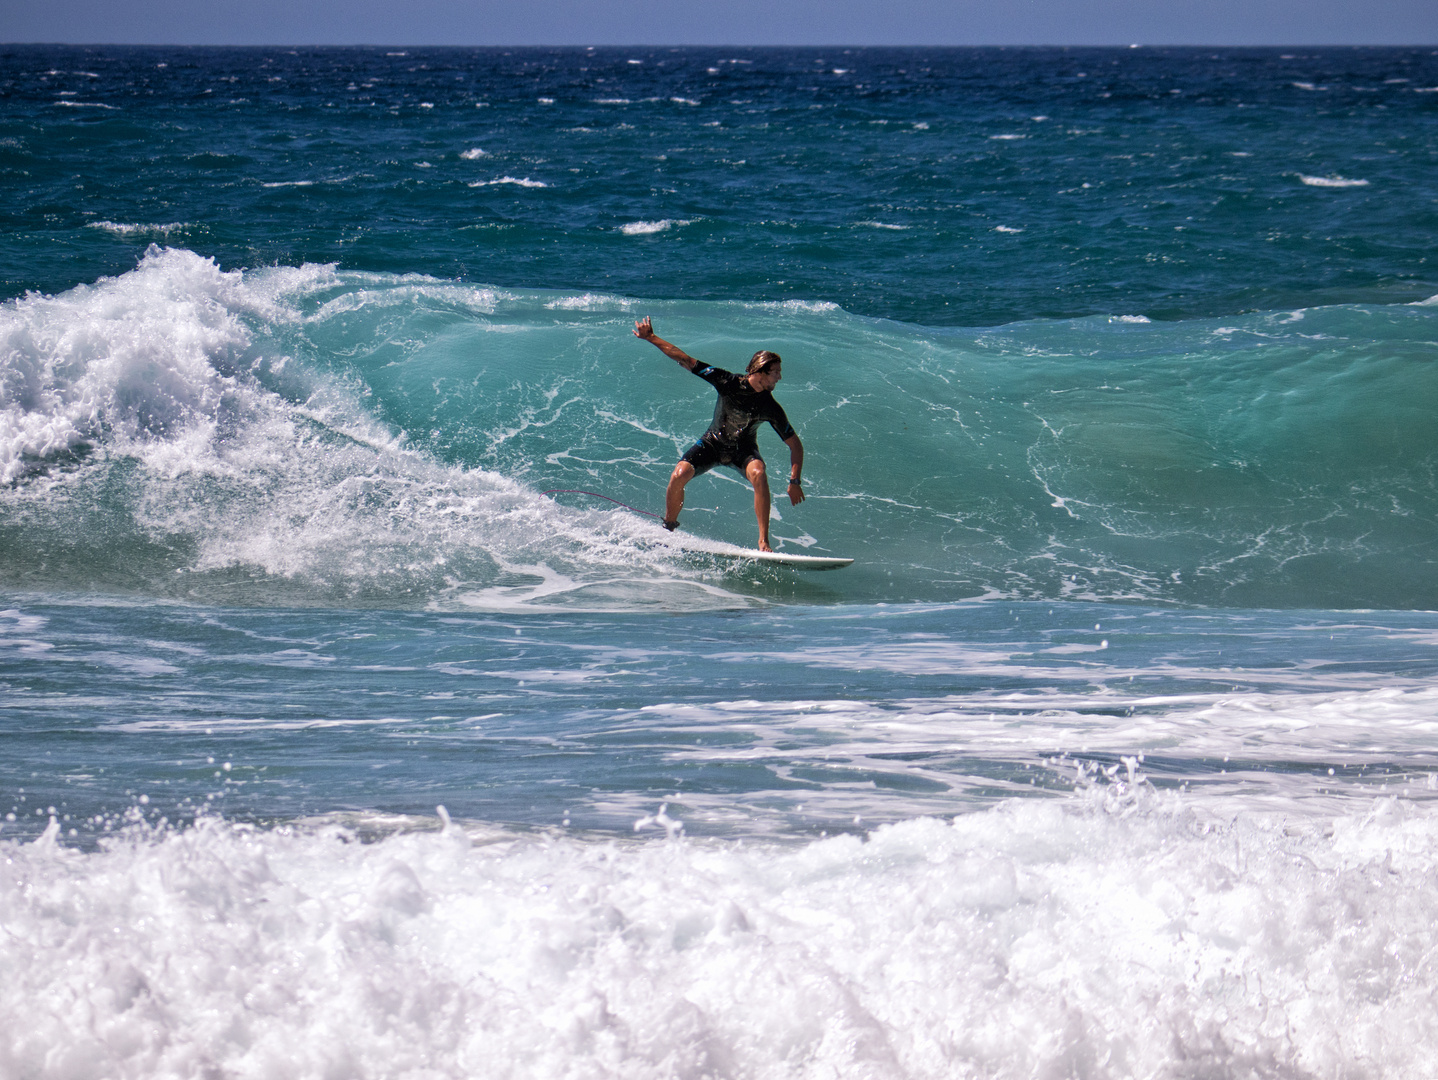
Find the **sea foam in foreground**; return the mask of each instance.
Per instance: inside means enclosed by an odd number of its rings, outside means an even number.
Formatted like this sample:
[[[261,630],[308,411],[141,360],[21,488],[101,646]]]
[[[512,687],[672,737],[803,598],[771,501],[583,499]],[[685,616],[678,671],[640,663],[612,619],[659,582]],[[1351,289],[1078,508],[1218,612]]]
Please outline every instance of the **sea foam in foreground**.
[[[12,1076],[763,1077],[1424,1076],[1435,1036],[1430,971],[1438,941],[1438,816],[1391,799],[1331,822],[1215,821],[1124,777],[1061,802],[1028,802],[779,848],[687,840],[602,841],[447,826],[362,844],[341,828],[255,830],[211,819],[183,832],[152,836],[141,829],[88,856],[56,844],[54,828],[34,844],[5,845],[0,887],[6,930],[0,1065]]]

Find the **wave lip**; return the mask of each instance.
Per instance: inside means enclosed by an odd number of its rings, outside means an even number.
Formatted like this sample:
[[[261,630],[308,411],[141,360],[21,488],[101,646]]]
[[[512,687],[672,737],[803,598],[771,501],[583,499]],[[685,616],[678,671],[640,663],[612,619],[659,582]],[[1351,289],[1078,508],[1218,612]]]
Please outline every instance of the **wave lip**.
[[[103,439],[112,450],[123,453],[160,441],[205,438],[216,430],[222,413],[236,406],[237,383],[223,371],[234,367],[251,339],[239,313],[256,307],[255,298],[246,296],[239,273],[221,273],[212,262],[187,253],[151,247],[136,271],[55,297],[29,296],[0,307],[0,350],[6,358],[0,390],[0,482],[15,482],[36,461]]]

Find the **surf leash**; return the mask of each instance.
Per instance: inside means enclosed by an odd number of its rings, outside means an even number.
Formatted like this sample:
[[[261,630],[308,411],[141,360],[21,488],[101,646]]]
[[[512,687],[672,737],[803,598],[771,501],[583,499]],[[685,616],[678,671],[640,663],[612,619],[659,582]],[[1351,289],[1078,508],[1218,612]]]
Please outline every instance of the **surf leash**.
[[[637,513],[656,518],[662,522],[664,520],[662,515],[657,514],[634,507],[602,494],[584,490],[574,489],[553,489],[540,493],[546,496],[556,494],[581,494],[606,500],[619,506]]]

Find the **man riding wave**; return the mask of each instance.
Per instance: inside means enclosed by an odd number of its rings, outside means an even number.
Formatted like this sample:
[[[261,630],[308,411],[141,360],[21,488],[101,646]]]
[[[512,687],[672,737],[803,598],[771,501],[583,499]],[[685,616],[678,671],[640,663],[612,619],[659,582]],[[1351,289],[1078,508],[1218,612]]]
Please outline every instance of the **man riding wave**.
[[[805,500],[800,481],[804,455],[802,443],[771,392],[782,378],[780,357],[767,349],[754,353],[743,376],[702,363],[654,333],[649,316],[635,323],[634,335],[655,345],[660,351],[715,387],[718,395],[712,424],[673,468],[666,492],[664,527],[675,530],[684,500],[684,487],[692,479],[719,464],[733,467],[749,479],[755,491],[754,507],[759,529],[758,550],[771,551],[769,536],[771,497],[765,464],[757,448],[757,428],[767,421],[790,449],[791,463],[787,494],[793,506]]]

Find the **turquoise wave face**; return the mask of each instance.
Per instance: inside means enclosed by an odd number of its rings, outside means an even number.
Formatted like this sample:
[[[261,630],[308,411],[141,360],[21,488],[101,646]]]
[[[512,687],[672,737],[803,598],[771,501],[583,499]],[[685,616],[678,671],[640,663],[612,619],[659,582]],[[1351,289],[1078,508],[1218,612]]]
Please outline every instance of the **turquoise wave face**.
[[[1019,323],[996,329],[935,329],[864,318],[825,304],[635,300],[607,294],[502,290],[412,276],[343,273],[321,266],[230,273],[186,250],[152,249],[136,271],[52,297],[32,296],[0,308],[4,347],[0,525],[3,585],[297,604],[685,607],[780,601],[1072,598],[1237,606],[1437,607],[1438,454],[1430,436],[1438,393],[1432,305],[1342,306],[1167,323],[1120,317]],[[640,315],[699,359],[736,369],[760,346],[784,356],[784,380],[776,392],[806,444],[806,503],[776,506],[775,537],[787,551],[855,556],[854,568],[820,577],[725,566],[667,548],[654,520],[584,495],[542,493],[578,489],[658,512],[669,469],[710,418],[712,390],[630,333]],[[720,469],[692,483],[682,525],[691,538],[753,543],[752,493],[738,475]],[[787,466],[787,451],[767,427],[759,442],[775,475]]]

